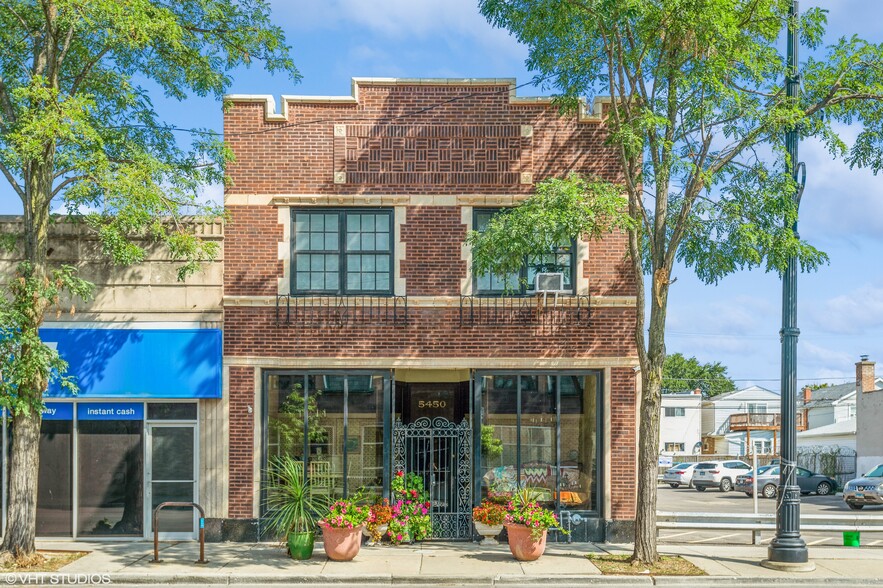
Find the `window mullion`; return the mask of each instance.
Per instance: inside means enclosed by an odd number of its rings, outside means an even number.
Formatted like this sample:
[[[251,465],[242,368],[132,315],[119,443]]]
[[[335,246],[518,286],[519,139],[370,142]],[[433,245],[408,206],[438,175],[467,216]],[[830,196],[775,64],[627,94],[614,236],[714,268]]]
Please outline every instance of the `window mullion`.
[[[348,293],[346,284],[347,272],[347,264],[346,243],[347,239],[346,224],[347,211],[338,212],[338,245],[339,267],[338,272],[339,276],[338,295],[345,295]]]

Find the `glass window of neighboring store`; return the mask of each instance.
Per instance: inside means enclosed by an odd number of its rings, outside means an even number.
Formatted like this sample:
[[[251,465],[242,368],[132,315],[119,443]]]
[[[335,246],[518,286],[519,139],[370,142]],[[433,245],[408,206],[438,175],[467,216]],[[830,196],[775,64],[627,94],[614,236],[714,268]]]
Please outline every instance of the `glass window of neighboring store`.
[[[143,536],[144,507],[143,502],[143,460],[144,448],[143,403],[79,403],[77,407],[78,431],[78,490],[77,531],[79,536]]]
[[[380,496],[384,486],[383,405],[389,382],[389,374],[368,374],[335,372],[290,374],[269,372],[265,377],[264,395],[265,417],[265,463],[274,456],[287,455],[304,462],[312,489],[334,496],[345,496],[360,489]]]
[[[600,377],[593,373],[560,374],[487,374],[477,377],[482,401],[481,446],[481,496],[510,494],[520,487],[532,487],[545,504],[563,509],[598,510],[599,418],[598,403]]]
[[[73,529],[73,403],[46,403],[43,413],[39,449],[39,463],[36,523],[36,536],[41,537],[51,537],[56,536],[71,537]]]

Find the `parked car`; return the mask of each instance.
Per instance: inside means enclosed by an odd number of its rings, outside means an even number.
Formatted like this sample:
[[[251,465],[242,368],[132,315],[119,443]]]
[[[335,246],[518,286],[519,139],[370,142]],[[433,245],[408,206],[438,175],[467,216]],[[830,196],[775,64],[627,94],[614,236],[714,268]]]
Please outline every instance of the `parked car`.
[[[836,490],[837,484],[835,480],[822,474],[812,472],[804,468],[796,467],[796,478],[801,494],[815,493],[819,495],[829,495]],[[778,491],[780,472],[780,466],[770,466],[764,471],[758,468],[759,475],[757,479],[757,485],[760,495],[765,498],[776,498]],[[753,492],[753,481],[748,480],[747,488],[740,487],[740,482],[737,478],[737,490],[743,491],[750,497]]]
[[[723,492],[728,492],[733,489],[734,482],[738,475],[744,474],[751,470],[751,466],[742,461],[736,460],[730,461],[717,461],[701,462],[695,466],[693,477],[693,484],[697,491],[703,492],[710,487],[717,487]]]
[[[879,505],[883,504],[883,464],[879,464],[872,470],[863,476],[849,481],[844,488],[843,497],[847,505],[854,510],[860,510],[866,505]]]
[[[753,483],[755,472],[752,470],[745,474],[737,476],[734,486],[734,490],[743,492],[750,497],[753,493]],[[771,465],[766,465],[757,467],[757,476],[763,476],[765,472],[777,466]],[[762,488],[760,482],[758,482],[758,487]]]
[[[692,481],[693,473],[696,463],[679,463],[666,470],[663,475],[663,482],[668,483],[671,488],[677,488],[683,485],[688,487],[692,487]]]

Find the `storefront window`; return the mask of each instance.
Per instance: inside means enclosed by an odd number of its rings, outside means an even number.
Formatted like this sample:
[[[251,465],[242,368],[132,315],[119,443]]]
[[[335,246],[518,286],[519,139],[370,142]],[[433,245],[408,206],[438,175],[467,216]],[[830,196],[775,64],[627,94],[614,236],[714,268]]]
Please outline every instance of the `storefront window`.
[[[349,376],[348,381],[348,420],[345,444],[347,452],[347,476],[349,492],[362,487],[368,493],[378,495],[382,494],[383,474],[383,393],[385,378],[381,376]]]
[[[555,407],[556,395],[555,386],[557,378],[550,376],[521,376],[521,424],[520,428],[521,440],[521,472],[520,477],[523,486],[532,490],[540,503],[546,506],[554,505],[556,495],[556,412]]]
[[[108,405],[112,408],[104,408],[100,405],[79,404],[78,409],[78,494],[79,498],[78,517],[78,532],[79,536],[124,535],[143,536],[143,404],[133,405],[129,408],[117,408],[122,405]],[[138,418],[138,420],[119,420],[116,415],[105,420],[108,410],[136,411],[125,416]]]
[[[481,496],[508,495],[520,487],[532,488],[542,504],[563,509],[597,510],[597,456],[598,452],[597,409],[598,377],[591,374],[567,375],[496,374],[482,376],[478,379],[482,396],[481,457]]]
[[[67,420],[43,420],[41,426],[36,525],[36,536],[41,537],[51,537],[55,536],[70,537],[73,531],[72,474],[73,422],[70,415]]]
[[[306,450],[305,467],[313,490],[333,496],[344,496],[361,489],[380,495],[383,488],[383,394],[389,376],[368,374],[351,374],[330,372],[325,374],[268,374],[266,388],[267,422],[267,459],[277,455],[287,455],[303,461]]]
[[[518,376],[493,375],[481,378],[483,398],[483,420],[481,428],[481,460],[483,468],[482,481],[482,497],[511,495],[518,487]]]
[[[561,448],[560,503],[562,509],[585,510],[598,510],[598,438],[598,377],[594,375],[568,375],[560,377]]]
[[[344,491],[344,417],[346,376],[336,375],[317,375],[308,377],[308,409],[309,415],[307,431],[309,446],[308,478],[313,492],[327,495],[342,496]]]

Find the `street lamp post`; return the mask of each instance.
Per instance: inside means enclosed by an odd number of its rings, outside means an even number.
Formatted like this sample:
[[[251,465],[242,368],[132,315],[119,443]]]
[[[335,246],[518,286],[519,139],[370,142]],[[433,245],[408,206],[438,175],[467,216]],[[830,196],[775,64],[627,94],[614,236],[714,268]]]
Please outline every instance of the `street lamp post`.
[[[768,549],[768,559],[761,563],[766,567],[796,571],[811,571],[816,567],[809,561],[807,547],[800,534],[800,489],[796,482],[796,397],[797,393],[796,362],[798,336],[796,294],[797,265],[795,255],[790,255],[783,277],[782,326],[780,333],[782,343],[781,376],[781,439],[779,492],[777,501],[776,534]],[[786,94],[789,101],[798,102],[800,87],[798,57],[799,37],[797,33],[799,8],[797,0],[792,0],[789,12],[787,38],[787,63]],[[797,187],[794,197],[798,208],[805,178],[805,168],[798,158],[799,135],[793,125],[786,134],[786,147],[788,154],[788,168]],[[797,220],[791,228],[797,237]]]

